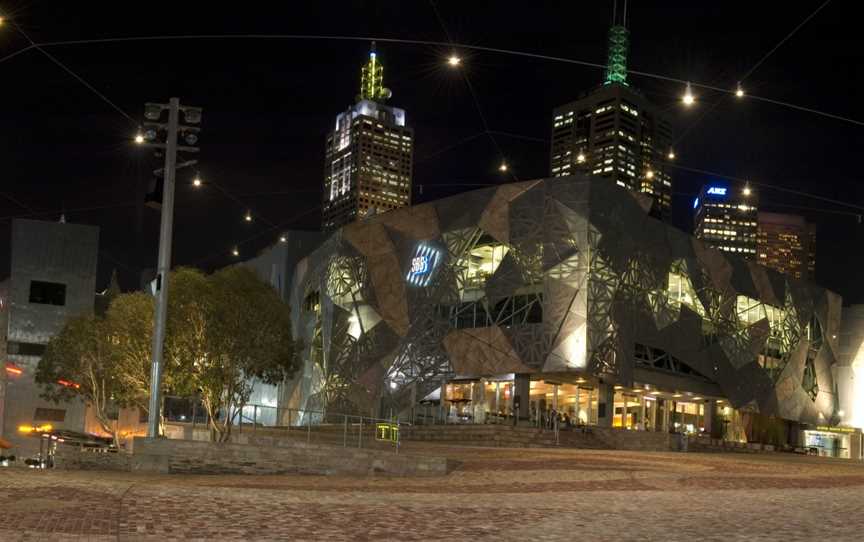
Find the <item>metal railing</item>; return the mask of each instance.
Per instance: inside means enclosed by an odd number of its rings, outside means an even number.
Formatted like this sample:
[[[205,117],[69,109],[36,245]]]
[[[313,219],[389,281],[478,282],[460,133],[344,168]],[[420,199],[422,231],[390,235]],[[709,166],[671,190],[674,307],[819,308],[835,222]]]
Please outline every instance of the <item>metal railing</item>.
[[[306,409],[284,408],[266,405],[248,404],[229,413],[233,435],[263,435],[305,440],[309,444],[340,444],[344,447],[394,447],[397,454],[401,446],[402,429],[412,425],[411,421],[401,420],[396,417],[388,418]],[[175,425],[181,424],[191,430],[190,438],[195,439],[196,430],[206,431],[210,428],[209,417],[200,405],[190,398],[166,397],[164,412],[166,423]],[[226,414],[221,412],[217,419],[224,424]]]

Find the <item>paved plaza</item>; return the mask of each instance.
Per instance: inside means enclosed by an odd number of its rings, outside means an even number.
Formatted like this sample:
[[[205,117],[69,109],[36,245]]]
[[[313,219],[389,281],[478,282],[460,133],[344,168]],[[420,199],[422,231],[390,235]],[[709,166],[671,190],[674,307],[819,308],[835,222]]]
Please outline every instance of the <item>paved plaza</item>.
[[[132,540],[136,541],[195,540],[525,540],[851,540],[864,540],[864,466],[843,461],[788,455],[722,455],[538,449],[489,449],[411,444],[408,452],[442,453],[461,461],[460,467],[444,478],[398,478],[294,475],[274,476],[182,476],[97,472],[38,471],[18,469],[0,469],[0,540]]]

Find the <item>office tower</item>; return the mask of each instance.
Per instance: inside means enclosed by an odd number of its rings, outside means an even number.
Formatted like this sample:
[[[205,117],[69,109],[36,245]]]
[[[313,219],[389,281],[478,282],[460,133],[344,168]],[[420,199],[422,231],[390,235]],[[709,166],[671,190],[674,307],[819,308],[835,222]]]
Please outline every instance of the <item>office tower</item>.
[[[803,217],[794,215],[763,212],[758,212],[758,221],[757,250],[759,263],[798,279],[806,279],[813,280],[815,272],[815,252],[816,230],[815,225],[808,223]]]
[[[413,147],[413,131],[406,123],[405,110],[383,104],[391,95],[391,91],[383,86],[383,67],[377,56],[373,41],[367,64],[362,68],[360,91],[355,104],[337,116],[334,129],[327,135],[322,217],[322,230],[329,232],[368,214],[383,212],[410,204],[411,198]]]
[[[671,206],[672,184],[667,162],[671,155],[672,133],[671,126],[654,105],[627,82],[627,62],[629,31],[622,23],[610,28],[607,68],[604,82],[575,101],[554,109],[550,163],[551,175],[555,177],[570,175],[579,172],[606,177],[618,185],[633,191],[650,195],[654,201],[651,214],[663,220],[668,220]]]
[[[758,201],[757,195],[749,186],[733,187],[723,183],[713,183],[703,186],[693,203],[694,215],[694,235],[711,247],[751,259],[756,258]]]

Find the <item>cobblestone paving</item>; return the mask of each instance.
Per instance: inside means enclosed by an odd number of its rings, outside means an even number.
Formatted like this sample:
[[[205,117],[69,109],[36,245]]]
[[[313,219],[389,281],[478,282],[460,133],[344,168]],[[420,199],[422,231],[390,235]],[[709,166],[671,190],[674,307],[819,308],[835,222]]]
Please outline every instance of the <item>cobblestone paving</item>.
[[[163,476],[121,473],[0,469],[0,541],[34,540],[132,540],[136,541],[211,540],[447,540],[673,540],[850,540],[864,540],[864,466],[844,461],[784,455],[720,455],[571,450],[463,448],[431,445],[412,445],[414,452],[445,454],[462,462],[457,470],[442,478],[331,477],[295,475],[277,476]]]

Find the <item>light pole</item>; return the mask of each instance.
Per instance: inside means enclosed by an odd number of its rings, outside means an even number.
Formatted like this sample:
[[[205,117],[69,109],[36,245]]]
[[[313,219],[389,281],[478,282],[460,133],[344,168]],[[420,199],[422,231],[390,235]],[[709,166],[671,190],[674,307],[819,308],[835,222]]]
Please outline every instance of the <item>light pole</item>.
[[[145,103],[145,118],[149,119],[144,124],[144,145],[164,150],[164,165],[161,197],[156,197],[154,202],[161,210],[160,238],[156,280],[156,296],[153,340],[148,424],[147,437],[152,438],[159,436],[159,423],[161,411],[161,401],[160,394],[167,315],[168,289],[168,274],[170,270],[173,224],[174,194],[178,151],[187,152],[198,152],[197,144],[199,128],[180,124],[181,111],[187,124],[199,124],[201,119],[201,108],[181,106],[178,98],[171,98],[168,104]],[[169,111],[167,124],[158,122],[165,110]],[[194,160],[182,163],[181,167],[198,163]],[[185,145],[178,145],[178,135],[183,137]],[[158,141],[160,134],[164,134],[164,143]],[[159,193],[157,179],[156,193]]]

